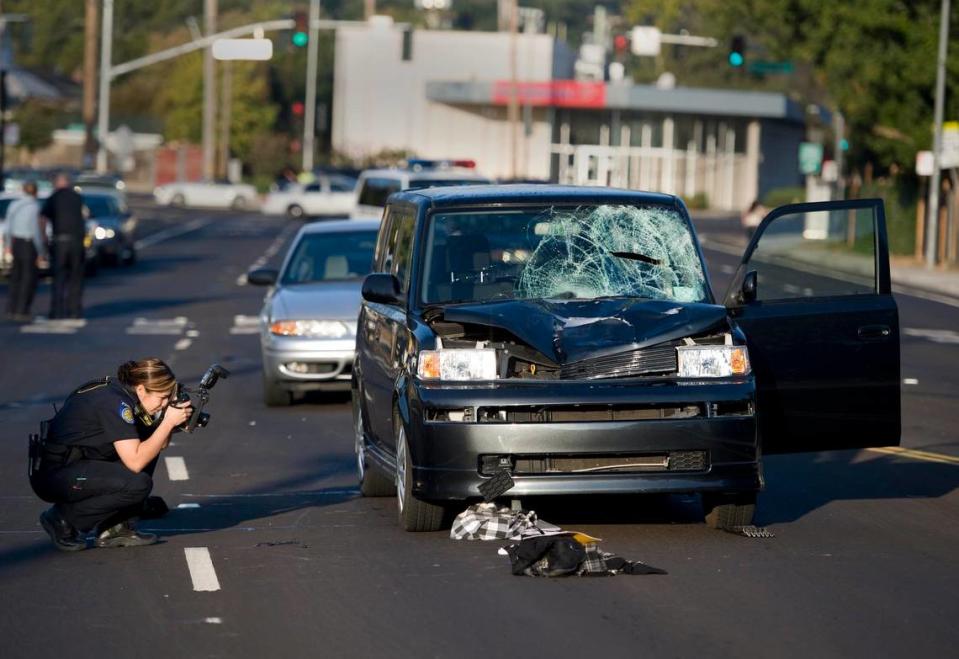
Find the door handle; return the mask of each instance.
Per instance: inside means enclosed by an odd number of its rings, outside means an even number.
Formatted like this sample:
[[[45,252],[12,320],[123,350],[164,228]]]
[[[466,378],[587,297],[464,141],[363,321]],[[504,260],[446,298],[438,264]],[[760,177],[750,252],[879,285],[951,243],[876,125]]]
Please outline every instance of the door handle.
[[[886,338],[891,334],[891,330],[889,326],[885,325],[866,325],[858,328],[858,337],[863,340],[873,340]]]

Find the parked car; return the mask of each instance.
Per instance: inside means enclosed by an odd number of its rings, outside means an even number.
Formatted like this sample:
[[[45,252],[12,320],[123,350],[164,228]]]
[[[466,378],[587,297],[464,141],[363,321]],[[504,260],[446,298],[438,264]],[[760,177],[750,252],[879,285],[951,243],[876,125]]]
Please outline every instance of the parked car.
[[[93,192],[84,191],[81,195],[87,219],[88,234],[92,235],[92,244],[96,260],[101,264],[117,264],[130,265],[136,261],[135,234],[138,221],[136,216],[129,210],[121,193],[113,191]]]
[[[257,194],[255,188],[250,185],[221,181],[211,182],[180,182],[167,184],[156,187],[154,191],[154,198],[157,204],[184,207],[230,208],[236,210],[243,210],[255,207],[257,202]]]
[[[260,209],[265,214],[281,215],[285,214],[295,219],[313,216],[349,216],[355,203],[355,192],[356,180],[345,176],[319,174],[315,182],[308,184],[291,183],[282,189],[273,189],[266,197]]]
[[[438,188],[395,194],[386,209],[372,272],[364,282],[352,383],[356,453],[361,492],[368,496],[397,494],[400,524],[407,530],[437,530],[446,506],[481,496],[479,486],[505,469],[514,478],[510,496],[598,493],[700,493],[706,522],[718,529],[750,525],[762,478],[763,454],[899,444],[900,433],[899,322],[890,286],[887,240],[881,199],[789,205],[770,212],[749,245],[721,305],[713,295],[699,244],[682,200],[668,195],[609,189],[535,185]]]
[[[463,160],[449,161],[411,160],[405,168],[389,169],[371,169],[361,172],[356,187],[356,199],[352,213],[354,217],[380,216],[390,194],[403,190],[450,186],[490,184],[491,180],[476,173],[474,161]]]
[[[260,331],[263,372],[263,395],[265,403],[272,406],[289,404],[294,393],[315,390],[349,390],[354,353],[357,315],[359,310],[363,278],[370,273],[379,220],[331,220],[305,225],[295,237],[279,271],[267,269],[253,270],[248,275],[248,281],[253,284],[270,286],[260,314]]]

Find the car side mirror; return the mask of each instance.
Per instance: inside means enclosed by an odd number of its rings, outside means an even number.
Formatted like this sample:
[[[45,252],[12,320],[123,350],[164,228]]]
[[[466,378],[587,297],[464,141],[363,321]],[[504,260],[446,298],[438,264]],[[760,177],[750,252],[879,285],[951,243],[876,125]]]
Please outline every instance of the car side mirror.
[[[757,296],[758,280],[757,271],[753,270],[747,272],[744,276],[740,291],[740,304],[748,304],[756,300]]]
[[[247,272],[247,281],[249,284],[263,286],[271,286],[275,284],[278,278],[278,271],[273,269],[258,269]]]
[[[362,290],[362,295],[363,299],[369,302],[382,303],[390,305],[401,305],[403,301],[401,295],[399,281],[394,275],[386,273],[373,273],[366,276],[363,283]]]

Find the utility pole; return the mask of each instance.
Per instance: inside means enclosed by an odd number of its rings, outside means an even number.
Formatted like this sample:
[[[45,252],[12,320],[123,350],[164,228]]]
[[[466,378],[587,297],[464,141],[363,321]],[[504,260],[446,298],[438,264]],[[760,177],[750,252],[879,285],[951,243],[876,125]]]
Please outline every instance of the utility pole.
[[[212,51],[212,47],[204,48],[204,84],[203,88],[204,94],[202,132],[202,172],[204,180],[212,180],[214,176],[216,105],[215,70],[215,62]],[[205,29],[207,37],[216,33],[217,13],[218,0],[205,0]]]
[[[942,0],[941,11],[934,112],[933,172],[930,178],[929,198],[927,206],[928,216],[926,238],[926,267],[930,269],[934,268],[936,263],[938,231],[940,176],[940,166],[942,146],[942,133],[945,78],[945,70],[949,32],[949,0]]]
[[[315,114],[316,108],[316,85],[318,50],[318,24],[320,12],[320,0],[310,0],[310,6],[308,28],[308,43],[306,83],[306,95],[304,107],[304,127],[302,168],[304,172],[311,172],[314,165],[316,122]]]
[[[509,25],[510,33],[509,40],[510,78],[510,93],[508,105],[508,123],[510,134],[511,166],[511,178],[518,178],[519,106],[517,47],[518,31],[518,0],[511,0],[509,10]]]
[[[85,128],[85,138],[82,161],[83,169],[92,169],[97,154],[97,143],[94,134],[94,127],[96,119],[96,76],[98,36],[98,13],[97,0],[86,0],[85,13],[85,35],[83,85],[83,120]]]
[[[365,0],[364,9],[365,7],[364,16],[367,22],[372,16],[376,14],[376,0]]]
[[[110,98],[110,73],[112,54],[113,4],[113,0],[103,0],[99,92],[98,115],[98,133],[97,172],[106,173],[108,166],[108,157],[106,143],[109,130]]]
[[[227,60],[222,63],[222,88],[221,92],[222,102],[220,116],[220,136],[219,143],[218,176],[222,178],[227,178],[230,146],[230,130],[232,110],[232,61]]]

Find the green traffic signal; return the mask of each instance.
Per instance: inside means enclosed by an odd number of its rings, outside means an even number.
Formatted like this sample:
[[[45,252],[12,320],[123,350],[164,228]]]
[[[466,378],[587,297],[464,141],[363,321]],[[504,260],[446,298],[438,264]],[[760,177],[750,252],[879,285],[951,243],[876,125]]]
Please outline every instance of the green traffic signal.
[[[302,31],[297,31],[292,34],[291,39],[292,44],[297,47],[303,47],[307,45],[309,38],[307,33]]]

